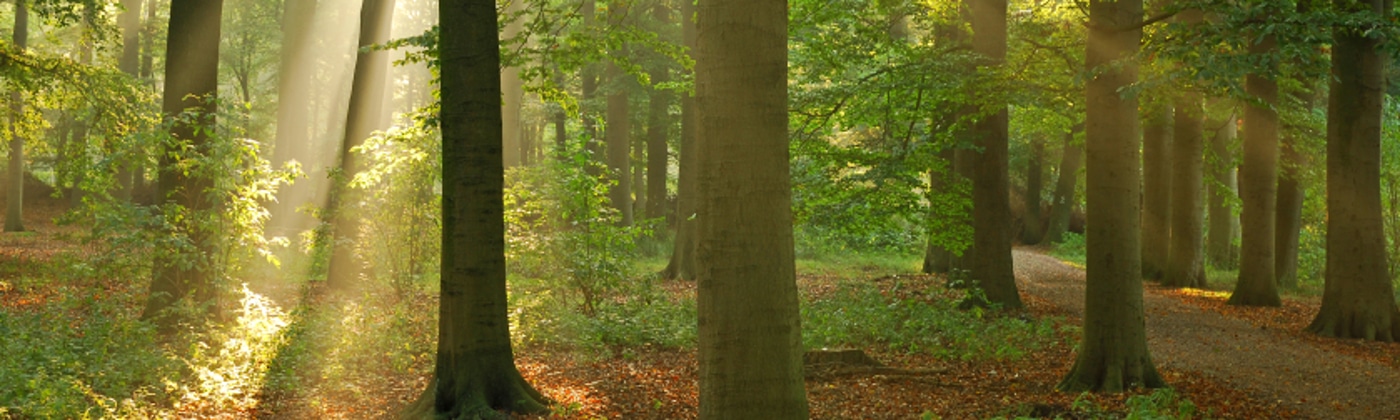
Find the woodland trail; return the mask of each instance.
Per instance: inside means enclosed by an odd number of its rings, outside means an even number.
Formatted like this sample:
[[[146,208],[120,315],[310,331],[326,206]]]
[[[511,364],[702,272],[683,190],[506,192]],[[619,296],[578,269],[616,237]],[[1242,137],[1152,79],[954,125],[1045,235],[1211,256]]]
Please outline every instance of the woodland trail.
[[[1400,372],[1390,366],[1325,349],[1279,330],[1259,328],[1247,321],[1200,308],[1165,294],[1163,290],[1148,286],[1144,295],[1149,346],[1157,367],[1196,372],[1222,382],[1264,401],[1273,401],[1296,411],[1298,418],[1321,419],[1400,419]],[[1083,270],[1031,250],[1013,251],[1018,282],[1023,292],[1046,300],[1076,316],[1083,316],[1085,275]],[[1259,413],[1261,418],[1283,417],[1276,413]]]

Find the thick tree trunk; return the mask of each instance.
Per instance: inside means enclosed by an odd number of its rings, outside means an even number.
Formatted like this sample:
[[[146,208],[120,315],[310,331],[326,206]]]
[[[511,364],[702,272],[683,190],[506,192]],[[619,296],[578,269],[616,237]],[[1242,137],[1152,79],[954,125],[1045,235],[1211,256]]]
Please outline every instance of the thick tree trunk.
[[[443,138],[442,253],[440,272],[439,336],[433,380],[404,418],[499,418],[498,410],[514,413],[545,413],[547,400],[525,381],[515,366],[507,313],[503,194],[504,182],[499,56],[495,3],[488,0],[440,2],[442,58],[441,103],[441,129]]]
[[[8,157],[6,198],[7,204],[5,232],[19,232],[25,230],[22,218],[24,179],[24,141],[19,128],[23,114],[23,97],[17,88],[12,87],[10,95],[10,135]],[[22,51],[26,48],[28,35],[28,10],[23,0],[16,0],[15,5],[13,39],[16,48]]]
[[[1212,159],[1208,161],[1212,182],[1209,182],[1208,215],[1209,225],[1207,241],[1207,260],[1212,266],[1222,269],[1235,269],[1238,265],[1238,249],[1234,244],[1234,240],[1239,234],[1239,217],[1234,213],[1230,203],[1238,196],[1236,173],[1233,156],[1229,146],[1235,141],[1237,130],[1234,114],[1230,113],[1224,120],[1208,120],[1206,129],[1211,130],[1211,153]]]
[[[317,7],[317,0],[287,0],[284,4],[282,25],[283,41],[280,56],[278,79],[278,100],[276,137],[272,163],[278,167],[295,160],[303,164],[303,170],[310,172],[312,160],[310,110],[313,64],[306,56],[312,45],[311,26]],[[309,177],[279,189],[277,202],[270,206],[269,231],[286,236],[311,227],[314,222],[310,215],[297,213],[296,209],[308,203],[314,196],[315,185],[320,183]]]
[[[1008,113],[1005,105],[1001,103],[993,114],[976,122],[973,133],[975,142],[981,150],[975,170],[973,200],[974,243],[978,251],[974,259],[972,277],[984,291],[988,302],[1009,309],[1021,308],[1022,304],[1016,287],[1011,252],[1012,231],[1010,223],[1008,165]],[[988,58],[987,65],[1000,66],[1004,61],[1007,49],[1007,0],[985,0],[972,3],[974,51]]]
[[[1360,29],[1339,27],[1333,32],[1332,77],[1328,106],[1327,143],[1327,248],[1326,281],[1320,311],[1308,329],[1321,335],[1340,338],[1356,338],[1389,342],[1400,339],[1400,315],[1386,261],[1380,189],[1381,134],[1387,55],[1379,49],[1380,40],[1362,35]],[[1376,11],[1384,17],[1389,17],[1390,2],[1384,0],[1354,1],[1341,0],[1338,4]]]
[[[809,415],[803,379],[801,332],[794,263],[788,140],[787,85],[787,2],[779,0],[706,0],[698,6],[696,65],[696,93],[701,197],[697,229],[699,273],[697,299],[699,318],[699,419],[805,419]]]
[[[1281,306],[1275,274],[1275,217],[1279,143],[1278,138],[1278,117],[1273,108],[1277,102],[1277,83],[1268,76],[1263,74],[1251,74],[1246,77],[1246,90],[1263,104],[1246,103],[1241,189],[1242,209],[1241,215],[1242,227],[1240,272],[1235,290],[1227,303],[1235,305],[1258,306]],[[1250,53],[1267,54],[1275,48],[1274,36],[1270,35],[1250,47]]]
[[[192,176],[177,165],[176,156],[190,157],[186,147],[198,154],[207,147],[208,135],[215,123],[215,100],[218,84],[218,62],[222,0],[173,0],[170,8],[169,37],[166,53],[167,72],[165,77],[162,110],[166,118],[174,118],[189,109],[197,109],[200,114],[195,119],[177,119],[171,134],[179,143],[171,142],[161,156],[157,199],[168,205],[177,205],[194,213],[196,217],[205,217],[218,205],[205,193],[212,183],[211,179]],[[217,309],[217,287],[211,274],[207,257],[212,250],[212,233],[193,222],[187,222],[178,228],[194,245],[193,251],[178,247],[158,251],[155,258],[149,298],[141,318],[155,321],[162,332],[171,333],[179,320],[176,315],[181,311],[166,311],[193,292],[196,307],[202,305],[211,313]]]
[[[690,94],[685,94],[681,99],[681,142],[678,171],[677,227],[671,258],[666,268],[662,270],[661,277],[669,279],[695,279],[695,213],[699,197],[697,177],[696,146],[696,131],[697,127],[695,97]],[[691,51],[695,51],[695,0],[682,0],[680,10],[683,42]]]
[[[1084,151],[1082,145],[1074,140],[1074,134],[1077,130],[1066,132],[1058,174],[1048,225],[1044,240],[1052,244],[1061,242],[1064,234],[1068,228],[1073,207],[1075,203],[1075,193],[1079,170],[1082,165]]]
[[[1087,187],[1087,218],[1093,222],[1087,225],[1087,276],[1083,336],[1075,363],[1058,388],[1069,392],[1088,391],[1116,392],[1139,387],[1154,388],[1166,385],[1154,367],[1147,345],[1142,292],[1140,249],[1141,241],[1139,198],[1141,177],[1137,135],[1137,98],[1123,96],[1119,91],[1137,80],[1137,66],[1131,59],[1137,50],[1141,34],[1139,27],[1143,13],[1141,0],[1091,0],[1086,67],[1097,75],[1087,82],[1086,143],[1088,162]]]
[[[647,145],[646,149],[647,199],[645,209],[646,218],[653,219],[665,217],[666,203],[666,185],[668,161],[667,142],[669,122],[666,118],[671,99],[668,91],[653,88],[650,101]],[[663,83],[669,80],[669,73],[664,67],[653,71],[651,77],[653,83]]]
[[[1175,111],[1172,152],[1171,221],[1168,263],[1161,283],[1169,287],[1205,287],[1204,224],[1205,206],[1203,182],[1204,174],[1204,139],[1202,102],[1200,93],[1190,92],[1179,97],[1174,107]]]
[[[1141,218],[1142,229],[1141,262],[1143,268],[1142,277],[1149,279],[1161,279],[1168,264],[1170,229],[1170,216],[1172,192],[1172,131],[1167,127],[1172,117],[1172,108],[1167,104],[1149,104],[1149,109],[1145,110],[1143,131],[1142,162],[1143,188],[1142,197],[1143,212]]]
[[[340,145],[339,164],[327,203],[329,221],[332,225],[333,245],[327,273],[327,285],[336,289],[343,289],[353,284],[361,275],[362,266],[354,254],[361,223],[360,216],[352,205],[354,193],[347,184],[361,168],[357,158],[352,149],[362,144],[374,131],[383,128],[378,126],[383,107],[382,99],[388,64],[388,51],[362,51],[357,54],[347,114],[345,132]],[[363,0],[360,15],[360,32],[358,46],[362,48],[389,41],[395,0]]]

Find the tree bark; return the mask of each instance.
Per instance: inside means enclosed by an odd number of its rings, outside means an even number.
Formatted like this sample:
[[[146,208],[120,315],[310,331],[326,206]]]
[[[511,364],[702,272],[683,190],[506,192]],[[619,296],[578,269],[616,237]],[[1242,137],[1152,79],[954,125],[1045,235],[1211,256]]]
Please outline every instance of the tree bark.
[[[1400,339],[1400,318],[1386,261],[1380,189],[1381,136],[1387,54],[1381,51],[1379,38],[1367,38],[1358,27],[1338,27],[1333,31],[1332,79],[1328,104],[1327,145],[1327,247],[1326,278],[1320,311],[1308,329],[1320,335],[1341,338],[1356,338],[1388,342]],[[1337,0],[1337,5],[1364,10],[1369,9],[1385,18],[1389,17],[1391,2],[1383,0]]]
[[[1040,243],[1043,237],[1045,228],[1041,210],[1041,198],[1043,186],[1042,177],[1043,173],[1044,147],[1044,139],[1037,136],[1031,139],[1031,153],[1027,165],[1025,201],[1026,213],[1022,232],[1021,243],[1028,245],[1034,245]]]
[[[1169,253],[1172,167],[1172,132],[1167,125],[1172,115],[1172,109],[1169,105],[1149,103],[1144,118],[1142,155],[1143,163],[1142,173],[1143,177],[1142,194],[1143,212],[1141,217],[1142,231],[1142,244],[1141,261],[1143,269],[1142,277],[1155,280],[1161,279],[1167,266]]]
[[[591,155],[591,163],[596,161],[597,165],[590,164],[585,169],[587,174],[594,177],[601,175],[600,167],[605,167],[607,163],[604,155],[603,138],[599,136],[597,130],[596,113],[594,104],[597,93],[598,75],[597,64],[584,64],[581,70],[581,95],[580,110],[587,139],[585,143],[585,150]],[[592,28],[595,24],[596,0],[583,0],[580,12],[585,27]]]
[[[1233,244],[1240,231],[1239,217],[1234,213],[1230,203],[1238,196],[1236,173],[1233,156],[1229,146],[1235,141],[1237,130],[1233,111],[1222,120],[1208,120],[1206,129],[1211,130],[1211,154],[1213,158],[1209,162],[1210,175],[1213,181],[1209,183],[1208,202],[1208,215],[1209,225],[1207,241],[1207,260],[1212,266],[1222,269],[1233,269],[1238,267],[1238,248]]]
[[[1021,308],[1022,304],[1016,287],[1011,252],[1012,233],[1010,227],[1008,164],[1008,112],[1004,103],[996,106],[993,114],[975,122],[973,135],[980,150],[975,171],[973,201],[974,242],[977,250],[973,264],[972,277],[985,293],[988,302],[1009,309]],[[973,19],[973,50],[986,58],[984,65],[1000,67],[1005,60],[1007,49],[1007,0],[982,0],[971,3]]]
[[[121,30],[122,44],[123,48],[119,60],[119,70],[135,78],[139,77],[141,5],[142,0],[120,0],[124,10],[118,17],[118,23]],[[144,158],[144,151],[132,148],[125,162],[118,164],[116,179],[117,183],[114,196],[122,201],[131,201],[137,182],[135,169]]]
[[[8,182],[6,193],[7,209],[5,223],[5,232],[19,232],[25,230],[22,218],[24,186],[24,140],[19,129],[23,116],[24,108],[23,97],[18,88],[12,87],[10,95],[10,133],[7,174]],[[14,17],[13,40],[16,48],[22,52],[27,46],[28,30],[28,10],[23,0],[16,0]]]
[[[218,62],[222,0],[173,0],[170,8],[169,35],[166,52],[166,70],[162,110],[166,118],[175,118],[187,110],[195,109],[198,113],[194,119],[176,119],[171,134],[176,141],[170,142],[161,157],[157,197],[167,205],[179,206],[199,217],[205,217],[218,205],[205,191],[212,186],[212,180],[191,175],[177,165],[177,158],[190,158],[189,153],[203,153],[209,140],[208,134],[215,125],[215,97],[218,85]],[[154,260],[154,277],[142,318],[155,321],[162,333],[172,333],[179,320],[176,311],[166,311],[193,292],[196,306],[204,305],[206,312],[213,313],[217,308],[217,291],[207,258],[212,249],[212,233],[194,223],[187,222],[175,229],[182,231],[194,245],[193,251],[175,247],[158,251]]]
[[[440,2],[441,30],[441,129],[443,138],[442,253],[440,272],[439,336],[433,380],[404,417],[413,418],[499,418],[498,410],[514,413],[546,413],[548,400],[525,381],[515,366],[507,313],[503,191],[504,187],[500,58],[495,2],[487,0]]]
[[[361,222],[360,216],[351,205],[353,192],[347,184],[362,168],[352,150],[362,144],[374,131],[383,128],[378,126],[383,107],[382,100],[388,65],[388,51],[362,51],[357,54],[344,133],[341,144],[338,167],[328,200],[328,216],[333,232],[333,246],[328,266],[327,285],[335,289],[344,289],[359,278],[363,268],[355,255],[355,249]],[[360,15],[360,32],[358,46],[362,48],[389,41],[395,0],[363,0]]]
[[[803,379],[801,334],[794,261],[789,164],[787,90],[787,2],[780,0],[705,0],[698,7],[696,63],[696,93],[701,197],[697,229],[699,273],[697,299],[699,318],[699,419],[806,419],[809,415]]]
[[[1086,66],[1096,76],[1087,81],[1086,87],[1087,215],[1087,272],[1083,336],[1075,363],[1057,388],[1068,392],[1089,391],[1117,392],[1139,387],[1154,388],[1166,386],[1152,362],[1146,339],[1141,276],[1140,183],[1142,179],[1137,132],[1137,97],[1121,95],[1120,90],[1136,81],[1138,70],[1133,59],[1141,37],[1142,0],[1091,0],[1089,4],[1089,29]]]
[[[1242,209],[1241,215],[1242,227],[1240,272],[1235,290],[1227,303],[1248,306],[1281,306],[1275,274],[1275,217],[1279,143],[1278,138],[1278,117],[1273,108],[1277,102],[1277,84],[1268,74],[1251,74],[1246,77],[1246,90],[1263,104],[1246,103],[1241,189]],[[1252,54],[1267,54],[1276,47],[1273,35],[1268,35],[1249,48]]]
[[[1049,221],[1044,240],[1050,243],[1060,243],[1063,239],[1063,235],[1068,229],[1073,207],[1076,201],[1075,197],[1078,172],[1081,166],[1084,152],[1083,145],[1074,140],[1074,133],[1079,130],[1073,130],[1066,133],[1062,153]]]
[[[695,97],[688,93],[681,96],[681,142],[678,173],[677,226],[672,254],[667,266],[661,273],[663,278],[672,279],[695,279],[695,224],[694,215],[700,198],[697,184],[696,139],[696,118]],[[695,0],[681,0],[681,21],[683,42],[691,51],[695,51]]]
[[[1168,263],[1165,269],[1162,284],[1169,287],[1205,287],[1204,259],[1204,222],[1205,206],[1203,182],[1204,172],[1204,151],[1202,99],[1200,93],[1190,92],[1179,97],[1174,107],[1175,112],[1172,151],[1171,220]]]

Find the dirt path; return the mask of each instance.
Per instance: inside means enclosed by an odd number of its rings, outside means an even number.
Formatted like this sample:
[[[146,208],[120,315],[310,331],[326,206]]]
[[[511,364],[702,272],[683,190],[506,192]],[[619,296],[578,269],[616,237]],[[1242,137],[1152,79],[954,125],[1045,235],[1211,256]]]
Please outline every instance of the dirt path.
[[[1248,322],[1201,309],[1150,290],[1145,295],[1149,346],[1158,367],[1199,372],[1266,401],[1278,401],[1283,406],[1296,410],[1300,418],[1321,419],[1400,419],[1400,372],[1385,365],[1329,351],[1299,340],[1280,331],[1257,328]],[[1018,282],[1024,292],[1043,298],[1076,315],[1083,315],[1084,271],[1047,256],[1025,250],[1015,250],[1014,257]],[[1278,414],[1260,413],[1260,418],[1276,418]]]

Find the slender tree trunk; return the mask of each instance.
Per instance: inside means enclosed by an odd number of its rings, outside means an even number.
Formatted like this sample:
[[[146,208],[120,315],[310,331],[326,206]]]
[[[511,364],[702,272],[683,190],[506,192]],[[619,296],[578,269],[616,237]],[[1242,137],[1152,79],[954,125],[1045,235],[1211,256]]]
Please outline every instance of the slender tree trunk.
[[[1028,245],[1034,245],[1041,242],[1045,228],[1041,210],[1041,199],[1043,184],[1042,180],[1044,153],[1044,139],[1037,136],[1030,139],[1031,153],[1027,163],[1025,202],[1026,214],[1024,221],[1024,227],[1022,231],[1021,242]]]
[[[632,210],[635,219],[644,219],[648,202],[646,179],[646,168],[647,160],[646,151],[648,139],[646,135],[641,136],[631,136],[631,150],[629,154],[629,163],[631,180],[630,184],[633,195]]]
[[[629,104],[630,76],[615,64],[608,64],[608,81],[611,90],[607,97],[606,154],[606,158],[609,174],[608,178],[614,182],[608,189],[610,205],[619,212],[621,217],[619,224],[623,226],[631,226],[633,222],[632,184],[630,176],[630,152],[631,143],[630,134],[631,128]],[[623,19],[629,15],[627,3],[610,4],[608,15],[609,25],[616,28],[624,25]],[[615,55],[626,55],[626,47],[610,52]]]
[[[118,23],[121,30],[123,46],[122,52],[119,58],[119,69],[134,78],[140,76],[140,32],[142,0],[120,0],[124,10],[118,17]],[[134,170],[145,157],[142,150],[134,148],[129,153],[129,157],[118,166],[116,196],[120,201],[131,201],[137,183]]]
[[[993,114],[978,121],[974,128],[975,141],[981,150],[975,171],[973,200],[974,204],[973,220],[975,233],[974,242],[978,251],[974,259],[972,275],[984,292],[989,303],[998,304],[1007,309],[1021,308],[1022,304],[1016,287],[1011,252],[1012,233],[1010,227],[1008,164],[1008,113],[1004,104],[999,104]],[[988,58],[988,65],[999,66],[1004,62],[1007,49],[1007,0],[984,0],[971,3],[973,19],[973,45],[974,51]]]
[[[1165,386],[1152,361],[1146,340],[1143,301],[1139,196],[1142,178],[1137,133],[1137,97],[1121,95],[1120,90],[1137,80],[1137,66],[1132,59],[1141,40],[1142,0],[1090,0],[1086,66],[1095,76],[1086,82],[1087,218],[1092,221],[1087,227],[1087,276],[1083,335],[1075,363],[1057,388],[1068,392],[1087,391],[1117,392],[1138,387],[1153,388]]]
[[[953,268],[957,256],[950,250],[941,244],[934,232],[929,232],[922,269],[922,273],[948,273]],[[954,168],[955,150],[951,147],[945,147],[936,157],[942,164],[940,169],[928,172],[931,193],[945,193],[957,182]],[[931,208],[929,218],[942,217]],[[930,201],[934,200],[933,194],[930,194]]]
[[[667,266],[661,273],[663,278],[696,279],[695,248],[696,244],[694,215],[700,198],[697,184],[696,139],[696,110],[695,97],[691,94],[684,94],[681,98],[681,143],[678,174],[677,225],[672,255]],[[681,21],[683,42],[691,51],[695,51],[695,0],[681,0]]]
[[[598,83],[597,64],[585,64],[581,72],[581,93],[582,99],[580,107],[585,133],[587,137],[585,148],[597,165],[590,164],[585,168],[588,175],[596,177],[600,175],[599,167],[606,167],[606,158],[603,154],[603,139],[597,134],[596,113],[594,105]],[[580,13],[582,14],[584,26],[589,29],[595,27],[595,0],[583,0]]]
[[[1308,329],[1323,336],[1372,340],[1388,342],[1400,339],[1400,315],[1386,261],[1380,187],[1381,129],[1388,55],[1380,49],[1380,39],[1365,36],[1357,27],[1338,27],[1333,30],[1332,66],[1327,129],[1327,248],[1326,279],[1320,311]],[[1338,0],[1338,4],[1350,8],[1375,11],[1382,19],[1390,17],[1391,2],[1383,0]]]
[[[646,218],[653,219],[665,217],[666,201],[666,183],[669,158],[667,151],[667,142],[669,122],[667,116],[671,100],[669,92],[661,89],[653,89],[650,101],[646,158],[647,187]],[[669,81],[669,72],[664,67],[653,71],[651,76],[653,83],[664,83]]]
[[[312,45],[311,24],[317,11],[317,0],[287,0],[284,4],[282,25],[283,39],[278,72],[278,103],[273,164],[279,167],[294,160],[306,165],[312,162],[310,110],[313,63],[306,57]],[[310,179],[280,188],[277,201],[270,206],[269,230],[279,234],[290,234],[310,227],[313,222],[308,215],[298,214],[296,209],[308,203],[314,194]],[[311,170],[310,166],[303,166],[303,170]]]
[[[24,107],[22,93],[13,86],[10,95],[10,135],[7,172],[8,182],[6,193],[7,208],[5,227],[5,232],[19,232],[25,230],[22,219],[24,184],[24,141],[19,128],[23,117]],[[16,48],[22,52],[27,46],[28,30],[28,12],[23,0],[16,0],[15,5],[13,39]]]
[[[1279,176],[1276,207],[1275,242],[1275,274],[1279,288],[1292,289],[1298,287],[1298,251],[1302,218],[1302,208],[1305,197],[1305,191],[1302,184],[1302,168],[1308,164],[1307,156],[1298,151],[1300,139],[1293,135],[1284,135],[1281,153],[1281,170]]]
[[[1161,279],[1167,266],[1169,253],[1172,165],[1172,131],[1167,128],[1172,115],[1172,108],[1164,104],[1154,104],[1149,101],[1149,107],[1145,112],[1144,120],[1142,153],[1143,159],[1143,198],[1141,260],[1143,271],[1142,276],[1147,279]]]
[[[380,121],[385,75],[388,70],[388,53],[384,51],[362,51],[357,54],[347,114],[345,131],[341,141],[338,167],[328,200],[328,221],[332,224],[333,244],[327,275],[327,286],[338,289],[344,289],[358,279],[363,268],[354,253],[361,223],[359,214],[351,205],[353,192],[347,184],[360,169],[358,160],[352,150],[362,144],[378,127]],[[359,47],[363,48],[388,41],[390,33],[395,0],[366,0],[361,4]]]
[[[195,119],[176,119],[171,135],[179,143],[171,142],[161,156],[157,199],[168,205],[180,206],[193,213],[195,218],[206,217],[218,204],[205,191],[213,185],[211,179],[191,175],[177,164],[177,158],[191,158],[188,153],[202,153],[209,139],[208,134],[215,125],[215,97],[218,85],[218,62],[222,0],[173,0],[170,7],[169,38],[166,53],[167,72],[165,76],[162,110],[166,118],[174,118],[189,109],[197,109],[199,113]],[[162,332],[171,333],[177,324],[179,311],[166,311],[178,302],[193,293],[196,307],[203,305],[207,312],[212,313],[217,310],[217,290],[207,258],[212,251],[212,233],[190,221],[175,228],[194,244],[194,250],[186,250],[181,247],[160,250],[156,255],[149,297],[142,318],[155,321]]]
[[[161,0],[150,0],[145,8],[146,12],[146,19],[142,26],[141,41],[141,50],[140,77],[150,83],[154,84],[153,76],[154,62],[154,39],[157,32],[157,28],[155,22],[157,15],[157,10]]]
[[[1207,122],[1207,128],[1211,133],[1211,158],[1208,162],[1211,177],[1213,181],[1209,182],[1208,203],[1209,228],[1207,242],[1207,260],[1212,266],[1222,269],[1233,269],[1238,267],[1238,248],[1233,244],[1240,230],[1239,217],[1234,213],[1230,203],[1238,197],[1235,165],[1230,146],[1235,141],[1237,130],[1234,113],[1230,113],[1224,120],[1211,120]]]
[[[1251,74],[1246,77],[1246,91],[1263,103],[1246,103],[1241,189],[1242,209],[1241,215],[1242,227],[1240,272],[1235,290],[1227,303],[1235,305],[1256,306],[1281,306],[1275,273],[1275,217],[1279,147],[1278,134],[1278,117],[1273,108],[1277,102],[1277,83],[1266,74]],[[1262,40],[1249,48],[1252,54],[1267,54],[1276,47],[1273,35],[1266,35]]]
[[[1050,243],[1060,243],[1063,239],[1063,234],[1067,231],[1073,207],[1076,201],[1075,196],[1079,170],[1082,165],[1084,151],[1082,145],[1074,140],[1076,129],[1066,133],[1061,157],[1048,226],[1044,240]]]
[[[524,161],[525,157],[522,151],[523,126],[522,117],[522,109],[524,94],[520,67],[511,67],[502,69],[503,113],[504,128],[503,133],[503,157],[506,168],[510,168],[521,165]],[[513,21],[507,23],[501,35],[503,39],[512,39],[517,37],[524,28],[522,20],[518,18]],[[525,0],[507,0],[507,7],[504,17],[515,17],[524,7]]]
[[[697,227],[699,273],[697,299],[699,318],[699,419],[805,419],[809,415],[803,379],[801,332],[794,263],[788,141],[787,74],[787,2],[779,0],[706,0],[698,4],[696,78],[701,200]]]
[[[1205,217],[1204,172],[1204,140],[1202,100],[1200,93],[1190,92],[1182,95],[1175,105],[1175,120],[1173,138],[1172,162],[1171,233],[1167,266],[1164,273],[1162,284],[1171,287],[1205,287],[1204,222]]]
[[[440,2],[442,58],[441,103],[441,129],[443,137],[442,252],[440,272],[439,336],[433,380],[404,418],[500,418],[499,410],[511,413],[547,413],[547,400],[524,380],[514,364],[507,310],[504,228],[502,124],[500,55],[494,2],[487,0]]]
[[[555,151],[556,159],[561,163],[568,162],[568,145],[567,124],[568,114],[562,106],[558,106],[553,114],[554,122]],[[554,75],[555,83],[562,87],[564,83],[563,73],[556,67]]]

